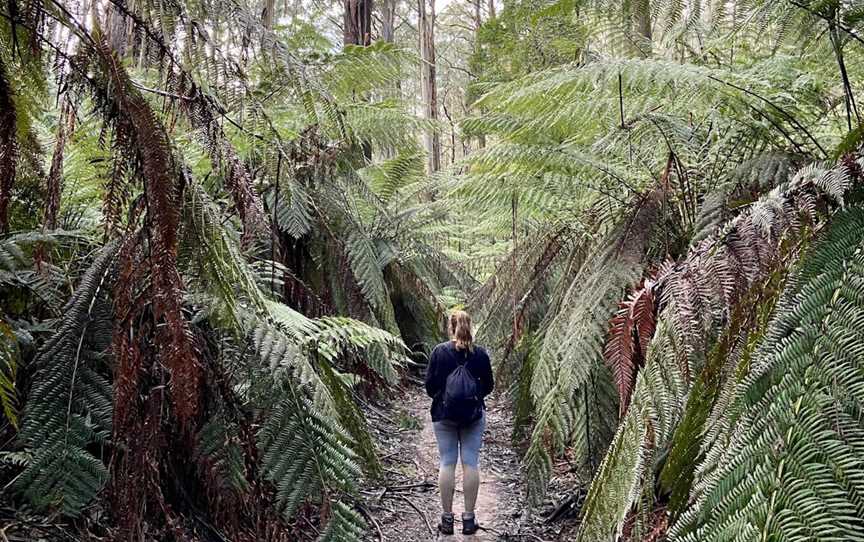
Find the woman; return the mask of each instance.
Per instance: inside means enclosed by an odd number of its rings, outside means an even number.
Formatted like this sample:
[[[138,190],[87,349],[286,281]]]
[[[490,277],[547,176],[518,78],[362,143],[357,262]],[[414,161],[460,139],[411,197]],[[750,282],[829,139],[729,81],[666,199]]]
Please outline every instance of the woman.
[[[450,315],[449,325],[450,341],[438,345],[432,352],[426,374],[425,383],[427,394],[432,397],[431,416],[440,454],[439,485],[442,508],[441,521],[437,529],[443,534],[449,535],[454,533],[454,516],[452,508],[455,486],[455,472],[457,460],[460,456],[463,470],[463,489],[465,510],[462,515],[463,534],[474,534],[479,528],[474,512],[480,482],[479,469],[479,454],[486,423],[484,398],[493,390],[494,384],[489,356],[483,348],[473,344],[471,317],[465,311],[455,311]]]

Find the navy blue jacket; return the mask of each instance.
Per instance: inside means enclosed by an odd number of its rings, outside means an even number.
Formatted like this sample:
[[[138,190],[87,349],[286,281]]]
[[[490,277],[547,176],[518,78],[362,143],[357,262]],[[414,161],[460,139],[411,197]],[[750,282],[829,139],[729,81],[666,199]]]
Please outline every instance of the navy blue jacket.
[[[445,387],[447,378],[462,360],[466,360],[466,366],[472,375],[478,379],[482,397],[486,397],[494,389],[494,383],[490,359],[485,349],[475,345],[473,351],[457,350],[452,340],[437,345],[431,354],[425,377],[425,386],[427,394],[434,399],[430,411],[433,422],[443,420],[443,391]]]

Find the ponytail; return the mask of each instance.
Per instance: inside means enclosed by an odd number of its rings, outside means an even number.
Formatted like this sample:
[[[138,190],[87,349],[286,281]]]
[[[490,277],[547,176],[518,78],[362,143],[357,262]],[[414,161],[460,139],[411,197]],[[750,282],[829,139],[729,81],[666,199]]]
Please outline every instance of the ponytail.
[[[472,323],[470,315],[466,312],[461,310],[456,310],[451,313],[450,317],[449,330],[452,340],[455,344],[457,350],[467,350],[473,352],[473,346]]]

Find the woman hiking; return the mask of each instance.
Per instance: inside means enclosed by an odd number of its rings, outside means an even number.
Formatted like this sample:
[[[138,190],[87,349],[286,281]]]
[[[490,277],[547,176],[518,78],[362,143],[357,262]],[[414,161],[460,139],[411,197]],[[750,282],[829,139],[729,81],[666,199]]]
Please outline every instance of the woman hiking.
[[[493,390],[494,385],[490,359],[484,348],[473,344],[472,323],[469,314],[458,309],[449,316],[449,332],[451,340],[437,345],[431,354],[425,380],[426,393],[433,399],[430,411],[440,456],[439,477],[439,486],[442,509],[441,519],[438,529],[440,533],[451,536],[454,532],[454,516],[452,507],[455,488],[455,472],[457,459],[461,459],[463,476],[464,511],[462,515],[462,534],[474,534],[480,528],[474,511],[480,483],[479,456],[486,423],[484,398]]]

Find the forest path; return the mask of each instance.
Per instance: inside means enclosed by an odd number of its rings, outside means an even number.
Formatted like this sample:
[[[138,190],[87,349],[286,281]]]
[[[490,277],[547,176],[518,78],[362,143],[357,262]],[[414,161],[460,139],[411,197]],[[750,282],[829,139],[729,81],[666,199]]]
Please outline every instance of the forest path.
[[[461,466],[457,467],[457,487],[454,505],[456,534],[452,536],[437,535],[436,527],[441,516],[437,485],[438,459],[437,446],[429,413],[430,400],[419,386],[411,386],[394,403],[390,413],[372,411],[371,425],[378,428],[383,455],[382,460],[385,470],[384,480],[364,490],[369,528],[368,541],[424,542],[434,540],[445,542],[469,541],[476,542],[530,539],[540,539],[533,535],[517,534],[519,524],[525,513],[525,508],[518,457],[510,443],[512,424],[511,412],[504,401],[488,400],[487,429],[481,454],[481,482],[476,508],[477,517],[483,530],[472,536],[462,535],[460,521],[463,502]]]

